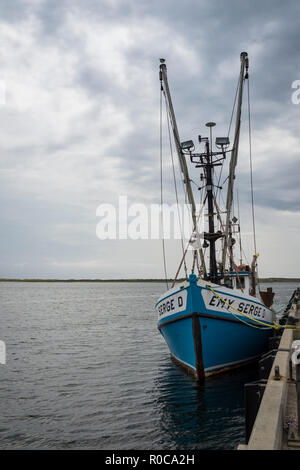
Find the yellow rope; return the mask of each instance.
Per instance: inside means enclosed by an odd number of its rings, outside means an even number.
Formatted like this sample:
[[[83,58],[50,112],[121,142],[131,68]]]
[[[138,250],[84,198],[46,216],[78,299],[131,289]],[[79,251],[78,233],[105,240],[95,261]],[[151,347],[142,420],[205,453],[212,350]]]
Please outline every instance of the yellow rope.
[[[238,313],[238,314],[246,317],[252,321],[256,322],[263,325],[268,328],[280,329],[281,328],[295,328],[295,326],[291,325],[282,326],[277,324],[274,320],[273,322],[273,325],[268,325],[267,327],[267,324],[260,321],[247,315],[242,312],[241,312],[231,305],[225,300],[216,292],[209,286],[207,286],[209,290],[211,290],[216,296],[220,298],[222,302],[227,305]],[[248,325],[254,327],[254,325],[250,325],[249,323],[245,323]],[[233,314],[234,313],[231,313],[235,316],[237,316]],[[238,320],[242,321],[241,319]]]

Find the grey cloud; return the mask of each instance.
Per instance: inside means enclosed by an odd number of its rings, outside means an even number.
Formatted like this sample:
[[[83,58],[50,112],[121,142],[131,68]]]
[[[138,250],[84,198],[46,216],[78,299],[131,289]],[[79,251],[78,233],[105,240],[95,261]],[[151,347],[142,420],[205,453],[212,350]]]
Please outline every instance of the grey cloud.
[[[34,273],[69,274],[74,270],[72,263],[100,258],[103,262],[103,275],[113,275],[113,267],[109,267],[110,250],[117,250],[125,270],[135,246],[100,243],[94,232],[97,221],[94,214],[97,204],[117,199],[118,195],[127,189],[133,202],[143,201],[159,202],[159,95],[158,60],[160,56],[166,57],[172,94],[182,140],[196,139],[198,134],[206,134],[205,122],[212,119],[217,122],[216,133],[226,135],[239,71],[239,54],[243,49],[249,52],[253,140],[259,132],[269,128],[288,130],[298,140],[300,107],[291,103],[291,82],[300,78],[299,53],[299,5],[294,1],[285,2],[274,0],[243,2],[239,0],[216,1],[132,0],[127,2],[55,0],[50,2],[2,2],[0,6],[1,21],[14,27],[32,16],[37,19],[39,24],[31,52],[26,59],[30,65],[37,45],[47,51],[49,46],[58,52],[69,51],[74,58],[71,78],[65,88],[82,91],[89,105],[75,116],[70,114],[70,129],[58,140],[55,135],[38,148],[34,143],[20,146],[10,142],[8,148],[1,150],[1,168],[15,170],[24,186],[16,187],[3,176],[1,185],[5,207],[2,211],[2,275],[15,274],[11,265],[24,264],[24,274]],[[293,149],[293,158],[284,158],[275,141],[270,156],[264,155],[266,166],[264,171],[254,172],[255,201],[258,206],[283,211],[299,211],[300,196],[297,184],[298,168],[297,149]],[[70,17],[96,26],[100,48],[102,27],[141,26],[140,40],[121,51],[129,86],[121,86],[116,78],[114,69],[108,70],[92,61],[97,57],[97,41],[91,57],[88,52],[85,33],[74,31],[67,22]],[[54,164],[57,173],[72,172],[72,166],[76,167],[81,178],[76,174],[69,184],[81,187],[56,188],[41,201],[33,186],[26,188],[26,181],[21,178],[24,171],[36,168],[38,160]],[[102,104],[106,99],[116,110],[120,110],[129,121],[130,129],[121,135],[117,119],[108,132],[101,112]],[[241,173],[241,204],[248,201],[249,175]],[[83,263],[77,276],[96,274],[98,267]],[[172,175],[169,170],[170,177],[164,188],[166,199],[171,201],[172,187]],[[106,132],[112,136],[109,148],[100,148]],[[113,170],[109,181],[100,180],[108,174],[104,165],[110,165]],[[57,71],[53,70],[53,77],[49,76],[49,86],[53,86],[53,92],[62,85],[51,81]],[[183,56],[187,52],[199,62],[196,67]],[[183,51],[177,52],[178,43],[172,38],[183,39]],[[72,200],[77,191],[85,201]],[[69,163],[59,168],[61,161],[58,154]],[[10,127],[14,130],[14,116],[10,115]],[[146,31],[150,24],[160,30]],[[68,237],[74,227],[73,244]],[[63,116],[66,110],[62,109],[57,114]],[[48,258],[54,260],[53,264],[47,262]]]

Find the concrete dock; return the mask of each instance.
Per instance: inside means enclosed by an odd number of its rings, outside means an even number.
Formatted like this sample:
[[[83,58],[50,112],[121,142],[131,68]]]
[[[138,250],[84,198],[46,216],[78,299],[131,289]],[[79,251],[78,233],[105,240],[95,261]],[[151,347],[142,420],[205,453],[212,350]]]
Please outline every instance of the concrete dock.
[[[283,332],[265,388],[263,395],[250,437],[247,444],[240,444],[236,450],[300,450],[300,428],[298,431],[298,422],[296,382],[296,367],[291,359],[292,355],[292,345],[294,341],[300,339],[300,295],[299,289],[294,297],[293,303],[288,313],[288,322],[292,327],[287,325]]]

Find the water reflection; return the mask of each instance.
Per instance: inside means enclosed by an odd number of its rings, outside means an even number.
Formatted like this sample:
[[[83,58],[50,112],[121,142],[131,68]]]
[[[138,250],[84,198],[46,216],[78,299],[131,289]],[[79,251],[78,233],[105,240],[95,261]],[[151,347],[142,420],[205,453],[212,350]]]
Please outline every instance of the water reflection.
[[[253,365],[217,376],[207,378],[203,384],[199,384],[193,377],[188,375],[169,359],[165,364],[161,364],[155,381],[156,401],[156,408],[159,415],[159,441],[155,443],[161,448],[184,449],[196,449],[209,450],[234,449],[239,443],[243,443],[245,438],[244,429],[245,418],[244,411],[244,383],[257,380],[257,366]],[[163,434],[164,438],[160,439]]]

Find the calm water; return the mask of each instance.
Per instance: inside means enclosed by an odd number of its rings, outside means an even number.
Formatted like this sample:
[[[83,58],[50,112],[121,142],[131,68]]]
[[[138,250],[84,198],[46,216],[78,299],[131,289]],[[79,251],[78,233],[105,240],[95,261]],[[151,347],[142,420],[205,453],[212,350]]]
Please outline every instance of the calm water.
[[[166,287],[160,283],[87,283],[0,283],[1,312],[0,325],[0,339],[5,341],[7,350],[7,365],[0,365],[1,382],[0,397],[0,449],[94,449],[117,450],[232,449],[244,441],[244,418],[243,383],[256,379],[256,367],[208,379],[202,387],[171,362],[167,348],[156,327],[155,300]],[[272,283],[276,294],[275,310],[279,311],[285,307],[297,284]]]

